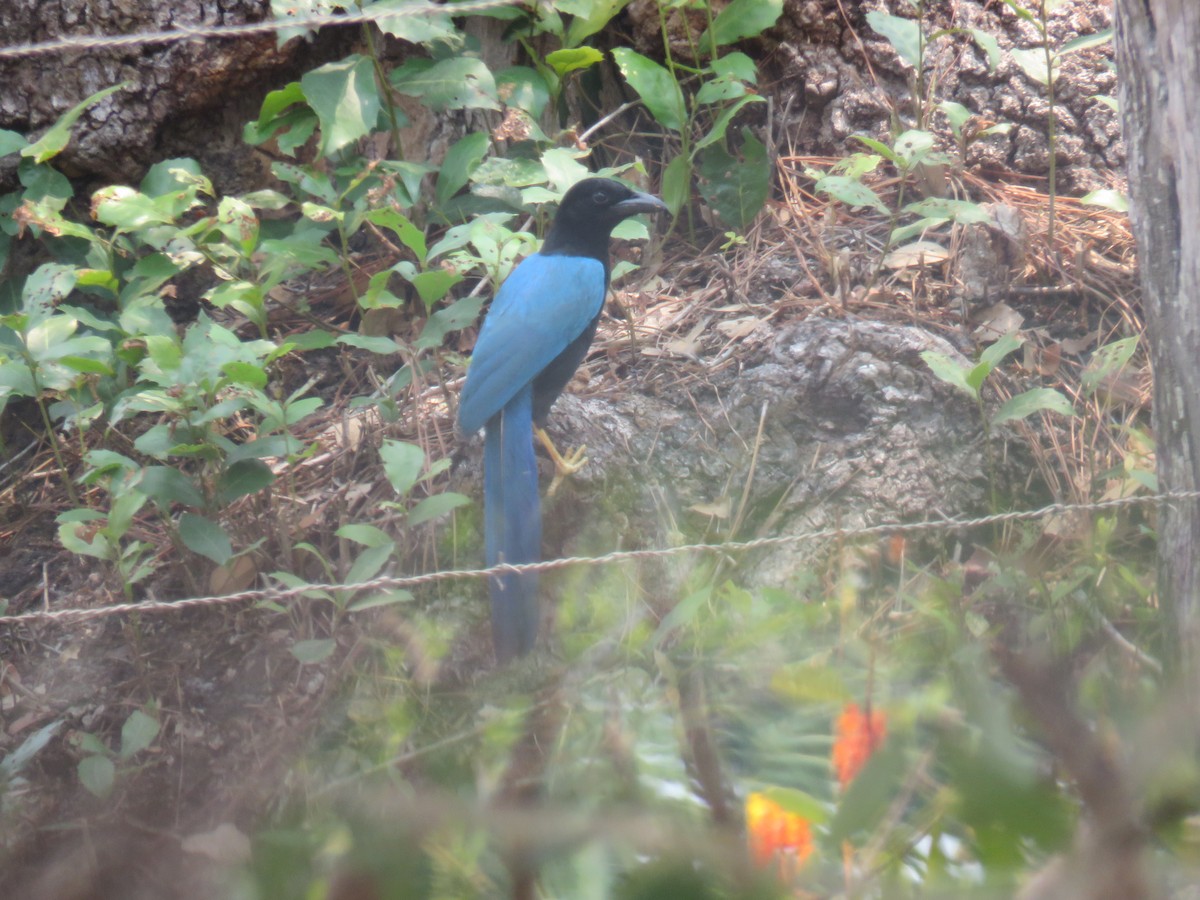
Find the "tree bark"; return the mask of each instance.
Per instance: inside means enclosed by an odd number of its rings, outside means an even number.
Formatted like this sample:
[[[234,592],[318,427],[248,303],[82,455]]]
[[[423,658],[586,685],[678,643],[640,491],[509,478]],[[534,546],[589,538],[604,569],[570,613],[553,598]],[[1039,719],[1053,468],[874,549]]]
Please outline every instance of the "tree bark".
[[[1153,411],[1160,490],[1191,491],[1200,483],[1200,5],[1193,0],[1116,0],[1118,65],[1121,78],[1120,100],[1128,152],[1132,225],[1137,240],[1154,383]],[[1200,546],[1200,502],[1190,500],[1165,503],[1159,513],[1158,595],[1174,631],[1179,663],[1193,697],[1200,696],[1200,570],[1195,553]]]

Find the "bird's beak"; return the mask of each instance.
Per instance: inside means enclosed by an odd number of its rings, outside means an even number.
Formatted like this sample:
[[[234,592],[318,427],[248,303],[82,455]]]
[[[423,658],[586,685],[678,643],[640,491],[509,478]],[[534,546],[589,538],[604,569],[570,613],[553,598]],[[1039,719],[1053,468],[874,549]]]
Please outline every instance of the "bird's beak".
[[[612,209],[619,213],[622,218],[642,213],[649,213],[669,210],[666,204],[658,198],[647,193],[635,192],[631,196],[615,204]]]

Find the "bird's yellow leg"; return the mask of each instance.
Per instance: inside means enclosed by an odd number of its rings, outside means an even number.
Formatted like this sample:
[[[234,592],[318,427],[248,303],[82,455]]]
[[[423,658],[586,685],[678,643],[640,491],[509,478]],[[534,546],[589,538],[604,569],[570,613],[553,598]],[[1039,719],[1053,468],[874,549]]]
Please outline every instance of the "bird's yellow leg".
[[[546,431],[540,427],[535,429],[535,435],[550,456],[555,465],[555,475],[546,496],[554,496],[558,488],[565,479],[581,470],[588,461],[586,455],[586,446],[580,446],[563,454],[559,451]]]

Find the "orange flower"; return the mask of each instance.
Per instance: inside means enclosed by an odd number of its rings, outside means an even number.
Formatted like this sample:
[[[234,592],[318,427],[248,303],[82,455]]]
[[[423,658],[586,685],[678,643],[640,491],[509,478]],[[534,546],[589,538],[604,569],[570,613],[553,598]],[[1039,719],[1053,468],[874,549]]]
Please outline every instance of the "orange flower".
[[[790,812],[765,794],[756,792],[747,796],[745,810],[748,837],[752,857],[759,866],[766,866],[777,860],[782,878],[789,879],[794,876],[796,869],[814,850],[809,822],[800,815]]]
[[[882,711],[873,711],[868,715],[852,702],[844,708],[836,723],[836,736],[833,748],[832,761],[839,783],[844,790],[858,773],[874,751],[881,745],[886,734],[886,720]]]

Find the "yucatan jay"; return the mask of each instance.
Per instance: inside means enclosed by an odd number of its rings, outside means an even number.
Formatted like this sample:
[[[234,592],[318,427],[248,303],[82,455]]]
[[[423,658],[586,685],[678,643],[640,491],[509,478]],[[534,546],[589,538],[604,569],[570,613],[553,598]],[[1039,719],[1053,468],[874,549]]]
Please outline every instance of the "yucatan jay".
[[[606,178],[586,178],[566,191],[541,251],[523,260],[502,284],[481,327],[460,399],[459,424],[465,435],[485,428],[484,473],[485,547],[487,565],[532,563],[540,559],[541,519],[533,431],[535,423],[561,474],[582,465],[582,452],[560,456],[541,429],[551,407],[583,359],[593,339],[606,296],[610,276],[608,244],[614,226],[629,216],[666,209],[661,200]],[[489,580],[494,648],[500,663],[528,652],[534,644],[539,622],[536,573],[506,573]]]

